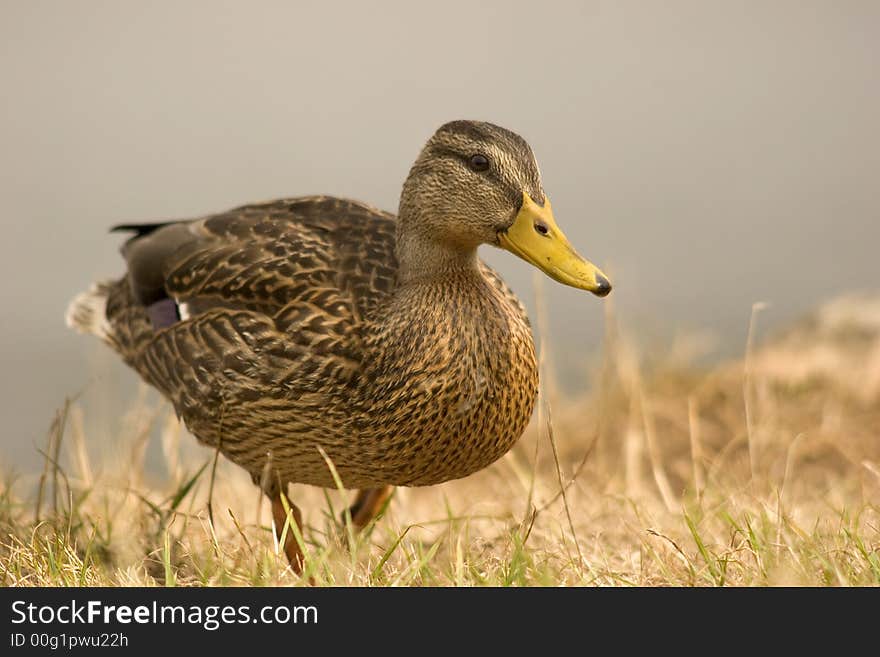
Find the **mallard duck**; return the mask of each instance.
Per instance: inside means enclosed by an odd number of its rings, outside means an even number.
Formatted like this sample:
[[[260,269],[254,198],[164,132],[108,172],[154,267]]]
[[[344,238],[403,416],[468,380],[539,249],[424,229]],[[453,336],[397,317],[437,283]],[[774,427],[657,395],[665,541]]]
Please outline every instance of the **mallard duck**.
[[[323,196],[273,200],[197,219],[113,227],[133,234],[121,247],[128,269],[121,279],[98,283],[72,301],[66,319],[72,328],[99,336],[148,382],[168,398],[193,435],[245,469],[271,500],[276,533],[287,521],[302,522],[298,508],[282,501],[290,482],[335,487],[332,464],[345,488],[360,490],[350,511],[354,526],[364,527],[386,503],[393,486],[427,486],[470,475],[494,462],[512,447],[529,423],[539,386],[534,340],[524,306],[496,272],[477,257],[478,246],[488,244],[508,250],[560,282],[604,297],[612,288],[606,276],[575,251],[555,222],[531,147],[515,133],[485,122],[453,121],[440,127],[420,152],[403,186],[397,216],[352,200]],[[291,531],[283,547],[293,567],[299,571],[304,559]]]

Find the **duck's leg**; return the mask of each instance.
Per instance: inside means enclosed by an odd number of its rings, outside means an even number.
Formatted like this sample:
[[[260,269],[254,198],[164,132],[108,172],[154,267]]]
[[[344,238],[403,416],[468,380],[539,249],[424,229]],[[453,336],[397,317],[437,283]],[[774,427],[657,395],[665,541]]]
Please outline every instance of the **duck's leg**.
[[[363,489],[359,490],[353,504],[349,509],[353,525],[356,529],[361,530],[365,528],[377,515],[383,508],[385,504],[392,494],[394,489],[393,486],[388,485],[379,488],[367,489]]]
[[[304,562],[304,557],[296,538],[292,527],[288,527],[283,546],[284,551],[293,570],[298,574],[302,573]],[[270,495],[272,510],[274,529],[280,543],[283,530],[287,517],[280,491]],[[295,522],[298,530],[302,537],[302,517],[299,508],[288,500],[288,504],[291,514],[291,523]]]

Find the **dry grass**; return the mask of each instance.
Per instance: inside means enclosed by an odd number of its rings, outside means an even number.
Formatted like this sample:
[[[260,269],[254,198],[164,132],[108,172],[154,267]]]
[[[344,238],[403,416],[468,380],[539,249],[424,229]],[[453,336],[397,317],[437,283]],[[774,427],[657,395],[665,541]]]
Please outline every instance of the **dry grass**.
[[[880,300],[850,298],[834,302],[784,336],[748,350],[746,359],[703,370],[689,365],[672,348],[663,359],[646,360],[618,330],[610,314],[604,361],[595,373],[591,395],[572,400],[547,389],[526,437],[499,463],[470,478],[428,489],[398,489],[384,517],[362,536],[354,536],[338,518],[350,495],[304,487],[291,488],[291,496],[305,511],[308,572],[318,585],[729,585],[880,585]],[[166,407],[139,403],[128,413],[120,459],[91,464],[81,414],[75,404],[60,412],[53,426],[46,455],[47,469],[39,481],[7,482],[0,490],[0,582],[5,585],[302,585],[306,581],[292,573],[274,543],[267,506],[243,472],[220,459],[208,514],[213,455],[184,433]],[[168,475],[157,481],[144,473],[144,450],[152,430],[160,433]]]

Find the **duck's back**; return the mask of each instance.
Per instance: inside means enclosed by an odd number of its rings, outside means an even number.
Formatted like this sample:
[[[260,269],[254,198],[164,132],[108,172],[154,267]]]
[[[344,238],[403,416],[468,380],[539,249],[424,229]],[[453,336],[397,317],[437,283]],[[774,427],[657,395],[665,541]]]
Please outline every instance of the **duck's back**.
[[[302,321],[304,308],[334,310],[334,303],[344,302],[349,306],[337,314],[351,322],[368,315],[393,288],[397,267],[394,246],[396,217],[358,202],[330,197],[305,197],[248,205],[205,218],[170,223],[120,226],[115,230],[130,230],[138,233],[122,246],[129,270],[111,293],[106,311],[120,350],[127,359],[132,358],[161,330],[214,309],[249,310],[272,318],[282,331],[295,321]]]

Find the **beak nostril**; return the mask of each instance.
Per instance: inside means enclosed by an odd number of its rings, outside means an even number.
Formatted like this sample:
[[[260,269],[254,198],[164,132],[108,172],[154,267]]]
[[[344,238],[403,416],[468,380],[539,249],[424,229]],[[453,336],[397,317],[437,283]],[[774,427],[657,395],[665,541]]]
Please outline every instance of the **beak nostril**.
[[[549,234],[549,230],[548,226],[541,222],[535,222],[534,227],[536,231],[543,236],[547,236]]]

